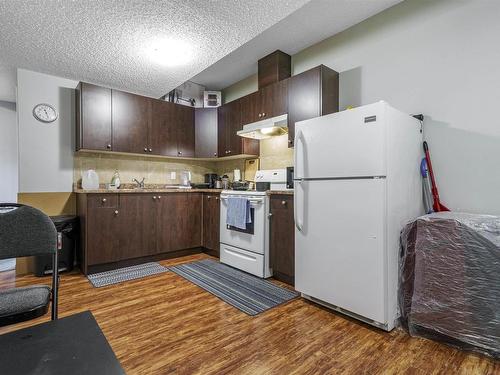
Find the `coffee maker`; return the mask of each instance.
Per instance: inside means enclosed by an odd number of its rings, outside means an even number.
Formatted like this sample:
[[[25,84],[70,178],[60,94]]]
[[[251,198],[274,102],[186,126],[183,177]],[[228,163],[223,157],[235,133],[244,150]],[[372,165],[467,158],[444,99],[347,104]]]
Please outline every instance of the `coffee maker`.
[[[204,175],[205,181],[204,179],[205,184],[209,183],[208,188],[215,188],[216,186],[216,182],[218,178],[218,175],[214,173],[209,173]]]

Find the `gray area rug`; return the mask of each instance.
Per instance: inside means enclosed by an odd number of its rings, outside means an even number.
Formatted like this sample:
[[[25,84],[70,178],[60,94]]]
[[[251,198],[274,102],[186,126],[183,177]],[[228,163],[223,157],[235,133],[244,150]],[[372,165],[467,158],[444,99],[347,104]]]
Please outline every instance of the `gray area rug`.
[[[162,273],[167,271],[169,269],[155,262],[151,262],[142,264],[118,269],[94,274],[86,276],[93,286],[97,288],[119,283],[125,281],[141,278],[152,275]]]
[[[250,315],[256,315],[285,302],[298,297],[298,293],[276,285],[270,282],[225,265],[211,259],[208,259],[171,267],[170,270],[218,297],[227,303]]]

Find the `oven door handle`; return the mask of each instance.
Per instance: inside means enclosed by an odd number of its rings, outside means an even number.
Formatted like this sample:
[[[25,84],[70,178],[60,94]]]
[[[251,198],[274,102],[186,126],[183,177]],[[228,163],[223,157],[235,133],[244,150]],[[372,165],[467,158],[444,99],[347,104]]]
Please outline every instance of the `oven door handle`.
[[[262,199],[248,199],[250,203],[259,204],[261,204],[265,201]],[[222,196],[221,194],[221,200],[227,201],[228,197],[229,196]]]

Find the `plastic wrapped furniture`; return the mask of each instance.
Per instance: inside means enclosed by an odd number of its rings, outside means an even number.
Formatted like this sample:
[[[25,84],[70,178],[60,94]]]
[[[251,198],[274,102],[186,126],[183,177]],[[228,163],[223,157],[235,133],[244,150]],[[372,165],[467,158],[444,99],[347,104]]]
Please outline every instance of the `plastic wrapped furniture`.
[[[407,225],[401,233],[401,251],[399,279],[399,305],[402,324],[412,336],[424,337],[444,342],[466,350],[470,350],[500,358],[500,217],[449,212],[441,212],[420,217]]]

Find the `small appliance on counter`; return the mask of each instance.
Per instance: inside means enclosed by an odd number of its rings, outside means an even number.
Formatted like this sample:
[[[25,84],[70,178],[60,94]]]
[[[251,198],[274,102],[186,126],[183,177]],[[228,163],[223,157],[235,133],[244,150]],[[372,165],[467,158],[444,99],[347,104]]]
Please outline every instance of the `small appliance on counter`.
[[[292,190],[287,188],[287,173],[286,169],[275,169],[273,170],[261,170],[257,171],[255,176],[256,188],[257,191],[277,190],[281,191],[286,190]]]
[[[229,189],[229,177],[227,175],[223,175],[221,181],[221,188],[225,190]]]
[[[208,188],[216,188],[216,184],[218,179],[218,175],[214,173],[209,173],[204,175],[204,180],[205,184],[208,184]]]
[[[179,186],[180,188],[189,189],[191,188],[191,172],[189,171],[181,171],[180,174],[180,184]]]

